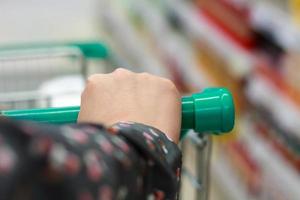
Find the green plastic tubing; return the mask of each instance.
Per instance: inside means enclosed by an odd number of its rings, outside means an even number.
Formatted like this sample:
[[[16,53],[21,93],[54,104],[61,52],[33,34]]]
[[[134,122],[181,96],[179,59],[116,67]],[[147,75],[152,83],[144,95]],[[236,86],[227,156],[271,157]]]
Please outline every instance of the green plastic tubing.
[[[109,57],[109,50],[105,43],[104,43],[97,41],[84,41],[82,42],[59,43],[38,43],[28,44],[16,45],[6,46],[0,47],[0,51],[29,49],[34,50],[32,49],[45,48],[49,48],[68,47],[72,47],[79,48],[80,50],[83,54],[85,58],[106,59]]]
[[[182,97],[182,114],[181,137],[183,137],[188,130],[193,129],[197,132],[202,133],[216,134],[219,135],[223,133],[229,132],[233,129],[235,117],[233,98],[230,92],[224,88],[208,88],[199,93],[192,94],[191,96]],[[20,110],[1,111],[1,115],[18,120],[30,120],[45,123],[63,124],[74,123],[76,122],[80,107],[76,106],[77,107],[50,108],[42,109]]]

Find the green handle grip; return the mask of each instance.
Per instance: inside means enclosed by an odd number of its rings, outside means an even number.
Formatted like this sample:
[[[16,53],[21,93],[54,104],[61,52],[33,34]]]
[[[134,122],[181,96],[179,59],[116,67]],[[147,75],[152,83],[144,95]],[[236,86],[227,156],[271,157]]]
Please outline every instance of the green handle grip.
[[[190,96],[182,97],[182,136],[190,129],[193,129],[197,132],[206,132],[214,134],[219,134],[233,130],[235,116],[234,109],[234,105],[232,96],[228,90],[224,88],[209,88],[200,93],[196,93]],[[53,108],[24,110],[18,110],[2,111],[1,115],[18,120],[29,120],[46,123],[63,124],[76,123],[80,107],[76,106],[74,107]]]
[[[74,47],[79,48],[85,57],[85,58],[106,59],[109,57],[109,51],[108,47],[104,43],[97,41],[83,41],[85,42],[80,42],[60,43],[36,43],[30,44],[16,45],[6,46],[0,47],[0,51],[29,49],[34,50],[32,49],[47,48],[70,47]]]
[[[208,88],[200,93],[195,93],[190,96],[182,97],[182,116],[181,135],[182,138],[187,131],[187,130],[192,129],[199,133],[206,132],[211,133],[217,135],[224,133],[229,132],[233,129],[235,120],[235,112],[233,98],[231,94],[227,89],[223,88]]]

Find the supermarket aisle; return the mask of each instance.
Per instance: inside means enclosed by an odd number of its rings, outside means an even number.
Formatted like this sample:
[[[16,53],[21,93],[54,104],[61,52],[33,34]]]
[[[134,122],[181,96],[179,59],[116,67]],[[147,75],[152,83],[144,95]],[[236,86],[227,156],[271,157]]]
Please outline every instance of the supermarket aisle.
[[[0,44],[34,41],[75,39],[75,40],[99,38],[107,41],[111,48],[123,58],[125,65],[136,71],[147,71],[170,78],[174,81],[183,94],[199,91],[205,87],[218,86],[228,87],[234,94],[237,111],[236,129],[230,135],[214,139],[215,148],[211,168],[211,200],[239,200],[243,199],[266,200],[272,199],[289,200],[299,200],[300,184],[300,76],[299,69],[300,45],[299,0],[164,0],[47,0],[43,1],[31,0],[25,2],[16,0],[5,0],[0,2]],[[192,155],[188,151],[185,156],[194,161]],[[99,2],[104,3],[104,7],[94,6]],[[192,193],[189,187],[187,193]]]

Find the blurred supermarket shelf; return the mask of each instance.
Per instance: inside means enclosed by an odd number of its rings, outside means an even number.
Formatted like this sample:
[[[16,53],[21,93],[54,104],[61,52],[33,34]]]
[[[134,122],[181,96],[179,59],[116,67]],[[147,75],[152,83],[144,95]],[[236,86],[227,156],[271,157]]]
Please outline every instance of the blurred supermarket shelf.
[[[285,158],[278,154],[276,149],[272,146],[271,141],[265,139],[258,134],[251,118],[246,117],[242,120],[242,137],[238,140],[219,148],[223,153],[218,155],[212,166],[212,177],[217,187],[217,191],[221,192],[222,199],[270,199],[287,199],[296,200],[299,196],[299,192],[298,188],[300,184],[299,174],[295,169]]]
[[[300,186],[300,177],[298,172],[282,157],[278,154],[274,152],[274,148],[270,145],[270,141],[265,140],[255,133],[258,131],[254,129],[252,123],[249,123],[249,120],[245,120],[243,123],[244,129],[243,140],[251,154],[260,165],[264,173],[263,178],[264,179],[263,184],[265,194],[261,195],[266,195],[263,199],[271,199],[278,198],[275,196],[280,194],[281,198],[286,199],[297,200],[300,195],[299,184]]]
[[[300,140],[300,80],[299,76],[300,30],[291,7],[297,0],[206,0],[187,1],[183,0],[113,0],[48,0],[44,1],[32,0],[21,2],[14,0],[5,0],[0,3],[1,43],[55,40],[64,40],[100,38],[105,41],[118,56],[119,65],[138,72],[145,71],[173,79],[182,91],[188,92],[212,85],[226,85],[235,93],[236,101],[244,105],[238,114],[236,126],[236,136],[217,141],[212,167],[213,181],[218,188],[217,192],[221,191],[220,199],[256,199],[260,200],[275,199],[297,200],[300,195],[297,189],[300,185],[299,169],[300,170],[299,148]],[[39,95],[54,95],[53,90],[60,81],[55,80],[38,88]],[[243,41],[238,33],[234,34],[232,30],[243,24],[247,36]],[[211,15],[215,10],[208,6],[217,6],[226,15]],[[215,17],[228,16],[230,20],[220,22]],[[0,99],[12,97],[8,95],[2,95]],[[64,101],[71,101],[67,95]],[[185,192],[192,193],[190,188]],[[83,88],[77,84],[76,88]],[[209,2],[213,5],[204,4]],[[194,161],[192,156],[188,157]]]
[[[271,30],[270,31],[279,42],[282,46],[288,49],[300,50],[299,44],[300,42],[300,26],[292,18],[286,11],[288,8],[283,9],[282,7],[267,1],[255,1],[255,3],[251,4],[251,20],[254,26],[258,28]],[[287,5],[286,1],[281,1],[286,3]]]
[[[275,118],[276,122],[280,124],[283,128],[292,132],[296,134],[300,140],[300,107],[297,105],[290,99],[286,96],[279,90],[269,81],[264,78],[257,75],[257,76],[253,77],[249,83],[247,89],[247,95],[248,99],[258,106],[261,106],[268,110],[273,117]]]
[[[223,34],[221,29],[209,22],[203,14],[197,8],[187,1],[181,0],[176,0],[176,2],[167,0],[169,7],[177,14],[186,33],[199,42],[203,40],[207,41],[213,46],[215,51],[217,52],[229,61],[230,65],[229,69],[235,76],[240,77],[244,76],[249,73],[253,64],[253,55],[248,51],[238,45],[230,39],[230,38]]]
[[[167,77],[168,75],[165,70],[160,61],[153,56],[153,54],[147,45],[146,46],[140,37],[139,37],[137,32],[129,21],[128,18],[124,12],[117,4],[117,2],[107,0],[103,0],[100,4],[102,12],[98,14],[102,21],[105,29],[109,32],[110,38],[114,38],[111,42],[113,46],[115,42],[118,49],[119,47],[123,53],[126,57],[130,58],[131,62],[135,68],[135,71],[147,71],[159,75]]]
[[[207,85],[208,82],[207,77],[197,71],[199,63],[197,63],[196,56],[193,51],[194,50],[187,40],[173,30],[167,18],[151,3],[147,1],[139,1],[131,5],[130,9],[135,12],[135,13],[144,24],[150,39],[149,45],[154,46],[160,50],[157,53],[161,56],[163,60],[172,61],[174,69],[179,71],[180,75],[183,77],[184,81],[195,87],[195,88],[200,89]]]
[[[225,199],[236,200],[246,199],[250,199],[244,186],[238,179],[236,176],[235,171],[230,165],[229,167],[229,161],[228,161],[224,158],[220,156],[212,165],[212,178],[215,183],[217,187],[217,191],[222,194],[218,194],[218,199],[215,200]]]
[[[98,11],[96,5],[98,1],[94,0],[42,0],[44,1],[34,0],[21,1],[15,0],[2,0],[0,3],[0,29],[1,35],[0,40],[1,44],[30,42],[35,41],[46,41],[69,40],[79,40],[95,38],[99,37],[99,27],[97,19],[95,16]]]

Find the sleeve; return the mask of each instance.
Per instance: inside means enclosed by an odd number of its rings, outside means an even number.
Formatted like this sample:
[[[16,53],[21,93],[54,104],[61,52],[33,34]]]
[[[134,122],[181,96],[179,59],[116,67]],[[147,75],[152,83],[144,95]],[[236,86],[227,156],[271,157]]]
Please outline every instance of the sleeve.
[[[0,199],[62,199],[66,200],[71,199],[85,200],[136,199],[178,199],[178,193],[180,181],[181,153],[177,146],[160,131],[154,128],[142,124],[126,122],[119,123],[107,129],[100,125],[84,124],[65,125],[57,126],[27,122],[16,122],[3,119],[0,123]]]

